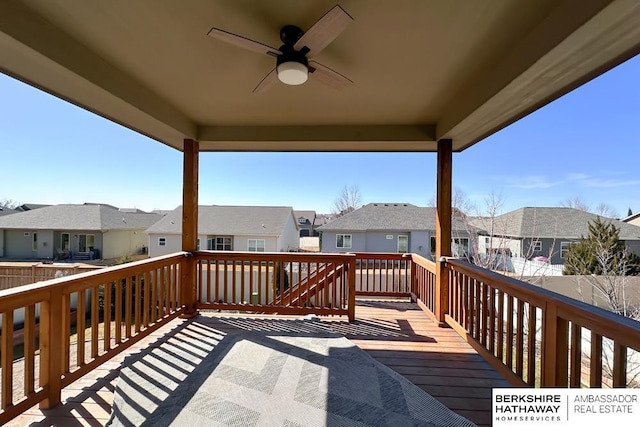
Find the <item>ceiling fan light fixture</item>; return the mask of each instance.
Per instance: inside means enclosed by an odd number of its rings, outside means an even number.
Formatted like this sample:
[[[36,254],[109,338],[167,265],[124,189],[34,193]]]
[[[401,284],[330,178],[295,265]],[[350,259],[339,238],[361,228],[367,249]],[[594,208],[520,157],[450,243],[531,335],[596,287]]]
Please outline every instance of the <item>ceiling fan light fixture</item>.
[[[277,71],[278,79],[283,83],[289,85],[298,85],[302,84],[306,82],[308,78],[308,67],[304,64],[299,62],[293,61],[286,61],[288,62],[283,62],[277,65]]]

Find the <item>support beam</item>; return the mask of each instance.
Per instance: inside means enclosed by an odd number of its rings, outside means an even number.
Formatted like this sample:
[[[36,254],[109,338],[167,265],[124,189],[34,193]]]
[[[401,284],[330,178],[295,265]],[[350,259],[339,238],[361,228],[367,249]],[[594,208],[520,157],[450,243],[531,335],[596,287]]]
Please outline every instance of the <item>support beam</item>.
[[[184,140],[183,183],[182,228],[182,250],[188,252],[194,252],[197,248],[198,226],[198,187],[199,165],[199,145],[198,141],[188,139]],[[185,264],[181,277],[181,282],[182,302],[184,309],[183,317],[194,317],[197,313],[195,308],[196,298],[196,264],[191,256]]]
[[[448,276],[445,263],[441,258],[451,256],[451,238],[452,232],[451,228],[452,208],[452,140],[448,139],[438,140],[437,155],[437,184],[436,207],[436,283],[435,314],[439,322],[439,326],[445,327],[445,316],[448,312]]]

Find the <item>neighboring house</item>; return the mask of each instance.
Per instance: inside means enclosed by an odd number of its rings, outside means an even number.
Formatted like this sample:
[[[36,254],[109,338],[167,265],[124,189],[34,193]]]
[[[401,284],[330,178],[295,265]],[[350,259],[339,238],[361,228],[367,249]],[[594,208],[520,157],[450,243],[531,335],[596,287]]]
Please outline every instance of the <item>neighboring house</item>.
[[[294,251],[299,249],[299,229],[292,207],[246,206],[213,206],[198,206],[198,249],[209,250],[271,252]],[[181,233],[182,229],[182,208],[181,205],[148,229],[150,256],[157,256],[180,251],[182,247]]]
[[[479,237],[479,252],[499,251],[508,251],[512,256],[527,258],[543,257],[548,258],[551,264],[564,264],[564,256],[571,243],[589,235],[588,225],[599,216],[577,209],[562,207],[524,207],[496,217],[491,220],[486,218],[473,220],[472,224],[484,230]],[[624,241],[625,245],[636,253],[640,255],[640,227],[617,220],[606,218],[604,220],[611,221],[620,231],[620,240]],[[488,233],[489,228],[493,228],[493,233]],[[490,220],[492,227],[487,226]]]
[[[316,237],[320,234],[315,230],[314,226],[316,218],[316,211],[304,211],[294,210],[294,215],[297,221],[298,226],[300,229],[299,237]]]
[[[436,210],[432,207],[420,207],[406,203],[370,203],[350,213],[335,219],[320,227],[321,235],[321,252],[379,252],[416,253],[428,258],[432,258],[435,248]],[[463,256],[469,253],[469,234],[461,224],[454,222],[453,227],[452,253],[456,256]]]
[[[0,206],[0,216],[3,216],[13,214],[19,212],[15,210],[7,207]]]
[[[630,215],[622,220],[623,222],[634,225],[639,226],[640,226],[640,212],[635,214]]]
[[[135,213],[123,212],[111,206],[96,204],[56,205],[43,207],[0,217],[0,257],[11,259],[59,259],[71,256],[76,259],[99,258],[114,258],[146,252],[148,239],[145,230],[163,216],[141,212]]]
[[[52,205],[42,204],[34,204],[28,203],[30,204],[23,204],[15,208],[16,211],[24,212],[28,211],[45,207],[51,206]]]

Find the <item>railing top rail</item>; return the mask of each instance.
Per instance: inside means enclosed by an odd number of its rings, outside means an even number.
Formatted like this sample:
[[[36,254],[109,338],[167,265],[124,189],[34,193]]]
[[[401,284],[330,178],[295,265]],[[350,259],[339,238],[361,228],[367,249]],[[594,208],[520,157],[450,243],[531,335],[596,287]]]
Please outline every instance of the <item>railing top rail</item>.
[[[421,255],[415,254],[411,254],[411,256],[412,262],[434,273],[435,273],[436,263],[433,261],[423,257]]]
[[[352,252],[348,254],[356,255],[356,259],[383,260],[410,260],[411,254],[399,253],[372,252]]]
[[[311,253],[289,252],[251,252],[245,251],[241,252],[237,251],[197,251],[192,253],[196,258],[246,261],[289,261],[312,262],[344,262],[356,257],[355,254],[345,253],[336,254],[326,253]]]
[[[479,267],[465,261],[451,259],[447,259],[447,263],[454,267],[454,269],[470,276],[491,284],[496,289],[506,291],[510,295],[522,300],[530,302],[539,307],[543,308],[549,303],[555,304],[558,308],[558,314],[567,320],[576,321],[581,326],[586,327],[601,335],[612,338],[640,351],[640,322],[634,320],[549,290]]]
[[[0,290],[0,311],[14,307],[21,307],[31,300],[37,295],[46,295],[53,287],[61,287],[65,288],[81,286],[85,282],[93,283],[97,279],[104,282],[120,279],[123,275],[134,274],[138,270],[145,270],[153,266],[161,267],[165,265],[170,261],[175,261],[190,255],[187,251],[175,253],[101,269],[52,279],[8,289]]]

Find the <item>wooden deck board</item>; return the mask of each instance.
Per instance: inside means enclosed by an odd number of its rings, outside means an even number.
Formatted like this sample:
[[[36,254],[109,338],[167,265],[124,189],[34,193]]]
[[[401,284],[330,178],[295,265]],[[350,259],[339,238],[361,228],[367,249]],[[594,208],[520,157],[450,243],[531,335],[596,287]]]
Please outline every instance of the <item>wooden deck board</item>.
[[[401,301],[382,301],[358,300],[356,308],[356,322],[349,323],[343,318],[323,318],[335,331],[344,335],[374,358],[407,378],[419,387],[439,400],[449,408],[479,425],[491,425],[491,391],[493,387],[509,387],[508,383],[452,329],[440,328],[414,304]],[[34,407],[8,424],[9,426],[40,425],[78,425],[99,426],[105,424],[109,416],[120,365],[127,355],[138,352],[176,326],[181,320],[177,319],[64,389],[62,404],[50,411],[42,411]],[[170,340],[163,347],[164,351],[172,352],[172,345]]]

